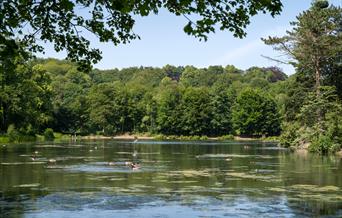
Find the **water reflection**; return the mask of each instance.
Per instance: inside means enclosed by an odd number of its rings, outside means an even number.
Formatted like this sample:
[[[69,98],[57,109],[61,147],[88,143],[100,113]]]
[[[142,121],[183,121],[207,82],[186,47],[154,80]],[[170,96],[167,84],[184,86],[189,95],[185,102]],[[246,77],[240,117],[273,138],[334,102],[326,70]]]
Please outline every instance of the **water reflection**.
[[[285,217],[326,216],[342,216],[342,167],[340,158],[334,156],[326,157],[310,154],[292,153],[284,149],[278,149],[274,144],[237,142],[214,143],[210,142],[175,142],[141,141],[134,143],[123,141],[96,141],[73,144],[25,144],[9,146],[0,150],[0,214],[13,217],[73,217],[77,216],[92,217],[96,216],[105,217],[115,214],[119,217],[149,217],[153,216],[168,217],[184,216],[194,217],[198,216],[213,217],[235,216],[240,217],[251,216],[276,217],[281,215]],[[135,171],[125,163],[138,161],[141,167]],[[36,154],[36,158],[32,161],[32,154]]]

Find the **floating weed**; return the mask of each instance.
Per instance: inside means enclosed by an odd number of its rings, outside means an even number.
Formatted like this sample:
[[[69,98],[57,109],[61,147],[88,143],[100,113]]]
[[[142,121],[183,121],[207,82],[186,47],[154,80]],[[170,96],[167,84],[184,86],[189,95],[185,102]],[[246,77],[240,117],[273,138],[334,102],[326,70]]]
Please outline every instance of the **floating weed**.
[[[308,193],[301,193],[295,196],[299,198],[298,199],[299,201],[304,199],[318,201],[336,202],[341,202],[342,198],[342,195],[340,194],[336,194],[332,193],[330,194],[326,194],[312,193],[314,194]]]
[[[46,162],[38,161],[33,161],[31,162],[15,162],[5,163],[1,163],[1,165],[33,165],[46,164]]]
[[[206,170],[184,170],[182,171],[171,171],[167,174],[170,175],[179,176],[192,177],[196,177],[200,176],[205,177],[209,177],[210,175],[210,173]]]
[[[228,177],[224,179],[226,180],[224,181],[239,181],[243,179],[239,178],[233,177]]]
[[[234,169],[238,169],[249,168],[248,166],[233,166],[230,168]],[[233,169],[232,171],[234,171]]]
[[[148,188],[152,188],[152,186],[145,185],[141,184],[135,184],[130,186],[133,188],[145,188],[143,189]]]
[[[243,172],[229,172],[225,174],[228,176],[230,176],[243,179],[247,179],[258,180],[268,182],[274,182],[279,179],[272,175],[263,175],[251,174]]]
[[[34,183],[30,184],[24,184],[12,186],[15,188],[30,188],[39,187],[40,185],[40,183]]]
[[[169,183],[179,184],[177,183],[181,184],[195,183],[199,182],[197,181],[193,181],[195,180],[191,181],[168,181],[168,183]]]
[[[340,190],[340,188],[335,186],[321,186],[321,187],[316,185],[302,184],[297,184],[289,187],[290,189],[298,191],[304,191],[321,192],[335,192]]]
[[[317,188],[317,191],[320,192],[335,192],[340,190],[340,188],[335,186],[323,186],[325,187],[321,187]]]
[[[286,192],[287,190],[283,188],[277,187],[273,187],[266,189],[273,192]]]
[[[162,194],[169,193],[171,192],[171,189],[165,187],[161,187],[157,189],[158,194],[159,193],[164,193]]]
[[[36,145],[33,147],[38,148],[65,148],[65,146],[58,145],[54,145],[50,144],[52,145]]]
[[[108,180],[112,181],[120,181],[127,180],[127,178],[112,178]]]
[[[275,192],[284,193],[288,193],[292,195],[288,197],[289,202],[290,201],[303,201],[303,199],[308,200],[318,201],[335,202],[341,202],[342,200],[342,195],[340,192],[340,188],[335,186],[320,186],[308,184],[297,184],[287,187],[276,187],[268,188],[267,190]]]
[[[233,154],[206,154],[202,155],[199,155],[195,157],[199,159],[204,158],[256,158],[267,159],[271,159],[275,158],[274,156],[266,155],[251,155]]]
[[[151,181],[154,183],[164,183],[168,182],[168,180],[162,179],[156,179]]]

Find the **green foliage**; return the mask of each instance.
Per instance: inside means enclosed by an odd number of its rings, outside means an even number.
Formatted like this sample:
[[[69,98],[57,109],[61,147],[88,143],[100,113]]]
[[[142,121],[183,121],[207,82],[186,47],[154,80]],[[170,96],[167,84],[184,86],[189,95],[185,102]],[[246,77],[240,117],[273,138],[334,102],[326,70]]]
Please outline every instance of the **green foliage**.
[[[250,136],[272,135],[276,135],[280,133],[280,124],[279,115],[277,111],[277,107],[275,101],[271,97],[259,90],[251,89],[249,88],[244,90],[238,95],[235,103],[233,107],[232,116],[235,131],[238,134]]]
[[[180,126],[183,134],[188,135],[204,135],[210,131],[210,120],[211,108],[209,94],[208,90],[204,88],[187,88],[184,93],[180,102],[179,108],[180,118]]]
[[[310,151],[316,152],[321,154],[334,151],[340,148],[342,134],[340,121],[342,114],[340,99],[342,95],[341,70],[342,34],[341,36],[342,11],[341,7],[329,6],[327,1],[318,0],[313,2],[312,7],[298,16],[296,21],[290,24],[295,27],[283,37],[271,37],[264,39],[265,43],[274,46],[275,49],[286,53],[292,59],[288,61],[297,68],[297,74],[291,78],[288,89],[285,93],[288,96],[284,98],[284,115],[285,119],[288,123],[284,126],[280,141],[283,146],[299,148],[306,148],[309,146]]]
[[[218,140],[234,140],[234,136],[230,134],[229,135],[225,135],[218,137]]]
[[[299,136],[298,132],[299,128],[299,125],[295,125],[298,123],[283,123],[282,129],[282,133],[279,140],[281,146],[286,147],[291,147],[296,146],[295,142]]]
[[[17,56],[12,60],[7,60],[8,57],[0,55],[0,62],[3,62],[0,66],[0,131],[5,132],[11,122],[12,123],[20,127],[26,127],[31,124],[31,129],[40,129],[51,120],[51,99],[52,95],[51,80],[50,76],[47,72],[43,70],[41,65],[33,65],[25,60],[22,53],[17,53]]]
[[[337,76],[341,70],[342,35],[341,33],[342,13],[342,8],[340,7],[331,6],[327,8],[327,1],[315,1],[313,7],[297,16],[297,20],[290,24],[295,27],[283,37],[270,37],[267,39],[263,39],[266,44],[271,45],[277,50],[281,51],[288,55],[291,59],[284,62],[288,62],[294,65],[299,73],[305,74],[315,80],[315,88],[318,89],[321,84],[328,85],[334,85],[338,89],[340,89],[341,82],[337,82],[338,80]]]
[[[7,133],[8,138],[10,142],[20,141],[19,140],[20,135],[19,133],[16,129],[14,124],[12,124],[8,126]]]
[[[16,128],[14,124],[12,124],[8,126],[7,133],[8,141],[11,142],[17,142],[32,141],[36,140],[36,136],[34,135],[28,135],[24,133],[26,132],[20,131]]]
[[[0,143],[6,143],[10,142],[9,138],[6,136],[0,136]]]
[[[128,132],[147,132],[155,134],[194,136],[218,136],[233,133],[232,113],[231,111],[237,95],[246,87],[253,86],[253,81],[248,79],[251,74],[243,72],[233,66],[228,66],[224,68],[220,66],[211,66],[207,68],[198,69],[194,67],[182,67],[166,66],[162,69],[147,67],[108,70],[104,71],[96,70],[88,74],[78,70],[77,66],[67,61],[48,59],[39,59],[32,62],[32,68],[38,69],[41,75],[47,75],[48,80],[40,80],[36,84],[43,87],[49,92],[43,93],[46,97],[41,99],[44,110],[36,111],[36,116],[32,113],[24,119],[15,118],[33,110],[36,105],[32,100],[27,98],[32,105],[27,105],[25,113],[20,111],[7,119],[5,124],[12,123],[20,127],[18,131],[24,135],[33,135],[47,128],[51,128],[58,132],[69,134],[94,134],[98,132],[105,135],[110,135]],[[253,79],[268,78],[264,76],[269,74],[267,69],[255,67]],[[7,104],[12,108],[16,108],[17,100]],[[37,88],[30,96],[35,99]],[[49,119],[37,119],[44,116]],[[36,118],[33,123],[31,118]],[[268,83],[274,82],[264,80]]]
[[[44,132],[43,136],[44,134],[44,139],[47,141],[53,141],[54,139],[55,138],[53,129],[49,128],[47,128],[47,130],[46,128]]]
[[[336,144],[334,142],[329,136],[319,136],[314,139],[310,145],[309,148],[310,151],[318,153],[323,154],[333,151],[337,151],[340,147]]]
[[[176,16],[193,14],[196,19],[187,23],[183,29],[186,33],[202,39],[207,39],[208,34],[215,31],[217,26],[220,30],[227,30],[233,32],[234,37],[242,37],[246,35],[244,29],[250,22],[250,17],[255,15],[260,11],[265,13],[267,12],[274,16],[280,13],[282,6],[280,0],[260,1],[216,1],[178,1],[168,0],[147,2],[118,0],[116,1],[100,1],[86,0],[74,1],[70,0],[56,1],[52,0],[40,1],[36,0],[30,1],[21,1],[3,0],[1,4],[0,16],[2,20],[0,27],[1,37],[5,39],[7,46],[13,39],[17,39],[27,46],[28,50],[35,52],[45,50],[37,41],[45,41],[52,42],[57,52],[64,50],[67,52],[67,58],[75,61],[79,61],[84,68],[89,70],[90,64],[98,62],[101,58],[101,52],[97,49],[90,48],[90,42],[84,32],[89,32],[94,34],[102,42],[111,42],[115,45],[122,43],[127,43],[139,37],[133,31],[136,16],[147,16],[152,13],[156,14],[161,10],[165,9]]]

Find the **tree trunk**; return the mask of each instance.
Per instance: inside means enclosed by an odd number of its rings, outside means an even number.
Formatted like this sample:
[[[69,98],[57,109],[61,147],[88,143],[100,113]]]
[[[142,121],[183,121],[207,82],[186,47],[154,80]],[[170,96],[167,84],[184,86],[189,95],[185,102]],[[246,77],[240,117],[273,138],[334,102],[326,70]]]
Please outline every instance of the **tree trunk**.
[[[319,98],[320,96],[320,82],[321,74],[319,65],[319,61],[317,59],[315,62],[315,81],[316,97]]]
[[[321,89],[320,91],[321,83],[321,73],[319,63],[319,58],[316,58],[315,65],[315,84],[316,98],[318,101],[321,97]],[[322,120],[322,112],[320,108],[318,106],[317,113],[317,121],[319,132],[322,133],[323,131]]]

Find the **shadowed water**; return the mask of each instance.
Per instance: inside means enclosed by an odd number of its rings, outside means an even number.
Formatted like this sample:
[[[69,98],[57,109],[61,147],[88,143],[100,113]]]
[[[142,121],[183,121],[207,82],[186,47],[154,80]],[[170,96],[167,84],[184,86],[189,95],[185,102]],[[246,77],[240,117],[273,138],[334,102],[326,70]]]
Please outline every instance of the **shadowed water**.
[[[312,154],[294,153],[284,149],[280,149],[271,143],[243,142],[193,142],[141,141],[134,143],[127,141],[86,141],[88,142],[48,144],[28,144],[1,146],[0,151],[0,216],[7,217],[147,217],[309,217],[317,216],[328,217],[342,217],[342,163],[340,157],[330,156],[324,157]],[[140,169],[132,169],[127,162],[139,162]]]

